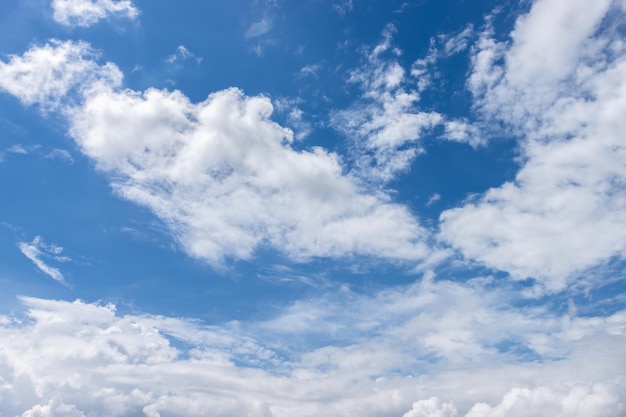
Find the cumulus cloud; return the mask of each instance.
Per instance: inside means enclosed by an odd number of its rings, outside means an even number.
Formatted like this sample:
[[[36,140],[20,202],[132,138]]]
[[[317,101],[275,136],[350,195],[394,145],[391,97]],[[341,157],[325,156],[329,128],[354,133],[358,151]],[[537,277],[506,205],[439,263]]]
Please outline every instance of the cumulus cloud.
[[[0,371],[0,412],[4,415],[143,415],[199,416],[215,413],[227,416],[350,416],[379,417],[391,415],[457,417],[484,417],[532,415],[543,416],[619,416],[623,411],[626,391],[623,387],[626,316],[624,310],[607,317],[559,315],[542,308],[517,309],[509,291],[486,292],[483,285],[435,281],[429,275],[420,283],[386,290],[370,295],[359,295],[344,288],[332,289],[320,298],[300,301],[266,321],[206,325],[194,320],[142,314],[121,314],[111,305],[23,298],[25,310],[0,319]],[[273,325],[293,319],[294,307],[309,311],[315,305],[318,309],[302,327],[289,330]],[[538,356],[529,358],[511,346],[527,340]],[[314,331],[314,339],[300,338]]]
[[[100,66],[93,60],[97,58],[97,53],[85,42],[52,40],[44,45],[34,46],[21,55],[11,55],[8,62],[0,61],[0,89],[5,91],[15,96],[23,103],[27,105],[38,104],[44,111],[55,110],[61,110],[71,104],[67,101],[80,99],[86,88],[95,88],[101,84],[116,86],[120,84],[122,79],[122,74],[116,66],[109,63]]]
[[[420,242],[424,234],[406,208],[388,202],[382,197],[364,194],[344,175],[337,156],[319,148],[297,152],[290,147],[292,132],[268,120],[273,107],[265,97],[246,97],[237,88],[211,94],[203,103],[194,104],[179,92],[149,90],[142,94],[128,91],[108,91],[89,97],[84,105],[73,116],[72,134],[84,152],[96,161],[101,169],[113,174],[113,186],[119,195],[150,208],[167,223],[189,254],[213,262],[219,262],[225,255],[237,258],[249,258],[260,244],[270,244],[297,260],[314,256],[338,256],[361,254],[419,260],[427,254],[426,246]]]
[[[133,19],[138,18],[139,12],[131,0],[52,0],[53,16],[54,20],[63,25],[70,26],[89,27],[101,20],[112,16]]]
[[[518,19],[510,43],[502,43],[495,40],[489,25],[474,50],[468,86],[474,97],[476,113],[492,124],[504,126],[506,133],[520,138],[522,167],[514,180],[492,189],[461,207],[444,212],[441,217],[441,238],[457,248],[468,258],[480,261],[490,267],[509,272],[516,279],[535,278],[546,291],[561,291],[587,269],[625,255],[626,249],[626,196],[623,191],[626,180],[626,149],[623,142],[623,133],[626,129],[626,79],[626,48],[613,16],[623,17],[623,11],[609,0],[594,2],[592,6],[584,1],[541,0],[534,3],[529,13]]]
[[[437,397],[433,397],[426,400],[421,400],[414,403],[411,410],[403,415],[403,417],[455,417],[458,415],[456,407],[453,403],[441,403]]]
[[[59,108],[61,98],[75,90],[81,93],[81,100],[63,101],[62,112],[70,119],[70,132],[83,152],[95,161],[98,168],[110,175],[113,188],[120,196],[149,208],[167,224],[175,237],[189,254],[215,264],[222,262],[224,258],[247,259],[261,246],[270,245],[298,261],[319,256],[332,257],[360,255],[416,260],[429,256],[425,232],[406,207],[391,202],[389,196],[361,189],[345,175],[339,157],[320,148],[298,151],[291,147],[293,132],[269,120],[274,106],[264,96],[248,97],[235,88],[212,93],[204,102],[193,103],[180,92],[151,89],[141,92],[118,88],[121,78],[119,70],[112,63],[101,66],[91,59],[93,52],[85,43],[55,42],[39,47],[33,47],[22,56],[15,56],[0,68],[0,73],[9,74],[1,86],[24,102]]]
[[[39,270],[63,285],[67,285],[64,277],[61,271],[57,268],[50,266],[47,262],[48,259],[57,261],[58,262],[65,262],[71,259],[62,255],[63,248],[57,245],[51,244],[46,244],[41,236],[36,236],[32,242],[19,242],[18,246],[20,250],[28,259],[32,261]]]

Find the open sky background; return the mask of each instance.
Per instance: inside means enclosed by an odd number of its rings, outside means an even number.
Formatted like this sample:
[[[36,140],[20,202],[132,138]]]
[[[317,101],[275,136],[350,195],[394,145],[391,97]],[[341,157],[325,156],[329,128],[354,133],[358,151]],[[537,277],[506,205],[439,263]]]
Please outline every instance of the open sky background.
[[[183,416],[536,417],[624,417],[626,407],[626,0],[415,1],[387,0],[23,0],[4,3],[0,15],[0,411],[0,416],[43,417]]]

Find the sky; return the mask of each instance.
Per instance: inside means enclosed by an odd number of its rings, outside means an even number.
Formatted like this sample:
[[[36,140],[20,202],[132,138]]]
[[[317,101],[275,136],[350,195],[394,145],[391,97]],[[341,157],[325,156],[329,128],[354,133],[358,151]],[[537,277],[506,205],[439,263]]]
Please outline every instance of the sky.
[[[3,4],[0,22],[0,417],[174,417],[178,416],[263,417],[620,417],[626,415],[626,304],[626,1],[622,0],[411,0],[234,0],[230,1],[96,0],[25,0]]]

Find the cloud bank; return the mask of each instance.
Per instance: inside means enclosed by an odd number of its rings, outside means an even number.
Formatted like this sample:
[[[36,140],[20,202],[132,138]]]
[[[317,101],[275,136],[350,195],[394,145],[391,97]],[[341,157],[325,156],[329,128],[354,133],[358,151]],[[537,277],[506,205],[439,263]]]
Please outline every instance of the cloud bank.
[[[589,416],[620,417],[625,409],[624,367],[626,312],[622,311],[603,317],[551,313],[542,308],[517,309],[508,291],[486,291],[483,280],[468,284],[432,280],[428,275],[421,283],[364,296],[344,289],[295,303],[267,320],[208,326],[191,320],[133,313],[119,314],[115,306],[23,298],[25,311],[10,317],[0,317],[0,370],[0,410],[4,415],[191,416],[213,415],[230,416],[352,416],[356,413],[364,417],[401,416],[489,417],[504,416]],[[301,343],[311,334],[318,343]]]

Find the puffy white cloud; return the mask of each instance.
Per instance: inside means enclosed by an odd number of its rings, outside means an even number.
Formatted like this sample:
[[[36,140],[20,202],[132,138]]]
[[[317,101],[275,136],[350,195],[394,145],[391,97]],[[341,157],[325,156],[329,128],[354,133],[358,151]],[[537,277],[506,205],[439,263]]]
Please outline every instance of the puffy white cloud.
[[[426,400],[421,400],[414,403],[411,410],[403,415],[403,417],[455,417],[458,415],[456,407],[453,403],[441,403],[437,397],[433,397]]]
[[[426,233],[406,207],[392,203],[387,195],[361,189],[345,174],[338,156],[319,148],[297,151],[291,148],[292,132],[269,120],[273,109],[270,99],[262,96],[248,97],[235,88],[213,93],[203,102],[193,103],[180,92],[149,89],[143,93],[118,88],[122,76],[113,64],[100,66],[91,58],[94,52],[85,44],[54,42],[41,47],[34,47],[22,56],[15,56],[0,68],[1,72],[10,76],[3,80],[2,87],[26,103],[39,103],[46,107],[59,107],[70,120],[70,132],[84,153],[95,161],[98,168],[109,174],[114,189],[120,196],[149,208],[166,223],[187,253],[215,264],[222,262],[225,258],[243,259],[251,257],[257,247],[269,245],[300,261],[317,256],[333,257],[363,255],[409,260],[422,260],[431,254],[425,243]],[[75,90],[81,93],[82,99],[66,100],[67,95]]]
[[[265,97],[246,97],[237,88],[211,94],[205,102],[194,104],[179,92],[149,90],[144,93],[103,91],[88,97],[84,105],[73,116],[72,134],[86,154],[95,160],[100,168],[113,174],[113,186],[121,196],[150,208],[169,225],[189,254],[213,262],[220,262],[224,255],[248,259],[259,245],[268,244],[281,250],[297,260],[314,256],[338,256],[361,254],[407,259],[420,259],[429,252],[421,241],[425,235],[406,208],[386,201],[384,197],[364,194],[346,177],[336,156],[319,148],[298,152],[291,149],[292,132],[268,120],[273,107]]]
[[[50,400],[48,404],[41,406],[43,405],[38,404],[34,406],[29,410],[25,411],[22,415],[22,417],[85,417],[84,413],[76,409],[75,405],[67,405],[56,398],[55,400]]]
[[[88,27],[109,16],[122,17],[131,19],[135,19],[139,15],[139,11],[135,6],[131,0],[53,0],[51,5],[53,10],[53,16],[55,21],[66,26],[71,26]]]
[[[44,45],[32,47],[22,55],[11,55],[8,62],[0,61],[0,88],[15,96],[23,103],[28,105],[37,104],[45,111],[64,108],[70,104],[71,99],[78,99],[85,88],[94,88],[101,83],[108,85],[116,86],[120,84],[122,79],[122,74],[116,66],[109,63],[98,65],[95,61],[97,54],[87,43],[67,41],[52,40]]]
[[[467,413],[465,417],[524,417],[530,415],[540,417],[563,416],[608,417],[618,417],[622,415],[625,409],[623,398],[620,398],[619,387],[613,384],[605,383],[593,383],[589,385],[577,385],[568,390],[556,391],[548,387],[530,388],[515,388],[505,394],[500,404],[493,406],[483,403],[478,403]]]
[[[593,6],[581,1],[542,0],[535,2],[528,14],[518,19],[510,44],[497,43],[488,29],[482,36],[473,55],[473,71],[467,83],[475,97],[476,111],[488,122],[503,123],[508,132],[520,138],[522,166],[514,181],[492,189],[461,207],[444,212],[441,217],[441,237],[459,249],[466,257],[507,272],[517,279],[534,278],[549,291],[560,291],[585,270],[624,255],[626,251],[626,196],[624,189],[626,178],[626,150],[623,139],[626,123],[626,50],[621,36],[607,17],[611,14],[624,14],[608,1],[593,2]]]

